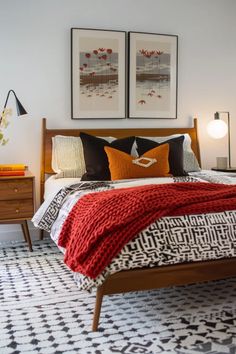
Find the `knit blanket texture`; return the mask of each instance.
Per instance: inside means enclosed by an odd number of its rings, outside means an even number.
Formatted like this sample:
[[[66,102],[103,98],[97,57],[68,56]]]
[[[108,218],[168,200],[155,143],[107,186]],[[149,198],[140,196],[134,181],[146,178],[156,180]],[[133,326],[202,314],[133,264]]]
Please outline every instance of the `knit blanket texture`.
[[[130,188],[117,189],[95,193],[91,193],[84,196],[75,204],[64,223],[59,238],[59,246],[66,248],[64,261],[71,270],[81,273],[92,278],[96,278],[129,241],[145,228],[155,221],[165,216],[173,216],[193,214],[202,214],[236,209],[236,186],[201,182],[199,183],[184,183],[142,186]]]

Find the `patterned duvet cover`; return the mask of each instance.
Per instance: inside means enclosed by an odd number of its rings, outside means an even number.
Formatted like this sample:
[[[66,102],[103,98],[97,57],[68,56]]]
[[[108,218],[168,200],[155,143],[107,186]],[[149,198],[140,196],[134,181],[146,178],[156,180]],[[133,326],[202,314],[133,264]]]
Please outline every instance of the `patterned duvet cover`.
[[[85,290],[90,291],[103,283],[108,275],[124,270],[137,268],[150,267],[198,261],[231,257],[236,257],[236,206],[234,211],[225,211],[225,212],[162,218],[147,227],[125,246],[122,250],[96,279],[92,279],[79,273],[73,273],[76,282],[80,290]],[[80,182],[67,187],[63,187],[54,197],[45,201],[39,209],[32,220],[35,226],[43,229],[49,232],[52,239],[57,244],[61,229],[64,222],[70,211],[76,202],[85,194],[117,188],[125,188],[147,184],[156,184],[186,182],[208,182],[217,183],[236,184],[236,175],[227,175],[203,171],[203,172],[194,173],[189,177],[155,178],[113,182]],[[64,254],[65,250],[60,247],[61,250]]]

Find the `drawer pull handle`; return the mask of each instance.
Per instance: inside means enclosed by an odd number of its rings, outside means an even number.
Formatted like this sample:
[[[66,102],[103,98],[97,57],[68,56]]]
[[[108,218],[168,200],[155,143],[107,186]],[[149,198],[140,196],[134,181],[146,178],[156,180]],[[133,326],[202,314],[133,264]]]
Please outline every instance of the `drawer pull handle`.
[[[16,213],[19,213],[19,209],[16,209]]]
[[[14,188],[14,192],[18,193],[16,192],[18,192],[18,188]]]

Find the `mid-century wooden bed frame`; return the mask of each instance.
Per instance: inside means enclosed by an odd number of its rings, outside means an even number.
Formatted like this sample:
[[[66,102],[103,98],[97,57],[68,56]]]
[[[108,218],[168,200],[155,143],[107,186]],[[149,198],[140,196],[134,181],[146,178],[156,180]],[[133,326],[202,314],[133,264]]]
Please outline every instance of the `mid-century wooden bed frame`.
[[[103,297],[105,295],[134,291],[155,289],[164,287],[189,284],[194,283],[220,279],[236,276],[236,258],[223,259],[189,263],[133,270],[122,271],[109,276],[106,280],[97,290],[96,301],[92,326],[92,330],[96,331],[98,327],[101,308]],[[54,173],[51,167],[52,145],[52,138],[56,135],[79,136],[81,130],[82,131],[92,135],[103,136],[113,136],[119,138],[127,136],[165,136],[173,134],[180,134],[187,133],[191,136],[192,142],[192,148],[200,164],[200,155],[198,139],[197,124],[197,118],[194,119],[194,126],[190,128],[152,128],[148,129],[144,128],[122,129],[46,129],[46,119],[43,117],[43,131],[42,150],[41,173],[41,179],[40,183],[41,189],[41,202],[43,202],[45,175]],[[43,233],[41,233],[41,240],[43,237]]]

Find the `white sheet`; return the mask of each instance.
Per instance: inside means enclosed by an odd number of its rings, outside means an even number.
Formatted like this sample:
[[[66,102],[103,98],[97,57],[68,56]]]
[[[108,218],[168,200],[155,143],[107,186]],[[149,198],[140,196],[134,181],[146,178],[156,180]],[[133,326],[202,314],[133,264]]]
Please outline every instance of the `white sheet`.
[[[49,199],[51,200],[52,198],[62,187],[71,185],[80,182],[81,178],[58,178],[60,179],[55,178],[55,175],[52,175],[46,180],[45,185],[44,196],[44,200]]]
[[[55,178],[55,175],[52,175],[46,180],[45,185],[44,200],[48,199],[52,200],[54,196],[62,187],[71,185],[77,183],[82,179],[80,178],[58,178],[60,179]],[[218,176],[224,176],[224,182],[222,183],[227,183],[232,184],[236,183],[236,173],[229,173],[221,172],[210,170],[202,170],[199,172],[193,172],[188,174],[191,176],[196,176],[200,177],[211,176],[216,178]],[[148,179],[140,179],[138,183],[136,179],[134,182],[134,185],[139,185],[146,184]],[[170,182],[171,179],[166,178],[160,179],[162,178],[158,178],[160,182],[158,183],[166,183]],[[126,181],[130,182],[130,180]],[[218,181],[214,181],[212,182],[216,182]],[[129,182],[128,186],[130,186]]]

